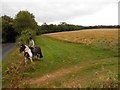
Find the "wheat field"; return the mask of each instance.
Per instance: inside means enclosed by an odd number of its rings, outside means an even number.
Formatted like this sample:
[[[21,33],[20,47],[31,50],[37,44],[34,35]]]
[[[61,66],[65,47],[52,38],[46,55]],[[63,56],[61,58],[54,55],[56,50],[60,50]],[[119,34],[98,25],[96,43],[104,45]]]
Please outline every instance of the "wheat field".
[[[47,36],[58,39],[63,40],[70,42],[76,43],[83,44],[91,46],[100,47],[106,49],[112,49],[116,50],[118,45],[118,29],[87,29],[85,30],[74,31],[70,31],[57,33],[44,34]]]

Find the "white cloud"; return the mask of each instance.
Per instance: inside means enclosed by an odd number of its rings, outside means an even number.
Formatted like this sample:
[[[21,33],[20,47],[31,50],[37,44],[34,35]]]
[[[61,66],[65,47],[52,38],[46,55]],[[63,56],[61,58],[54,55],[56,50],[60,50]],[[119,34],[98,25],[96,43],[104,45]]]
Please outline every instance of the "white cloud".
[[[111,4],[107,6],[103,9],[98,12],[91,15],[80,17],[74,18],[76,19],[66,20],[66,22],[70,23],[75,22],[72,24],[85,25],[117,25],[118,23],[118,5],[114,4]]]
[[[90,18],[94,16],[96,12],[97,13],[102,13],[104,12],[99,12],[108,6],[114,4],[114,6],[117,5],[118,0],[4,0],[4,1],[2,0],[2,15],[9,15],[13,17],[21,10],[27,10],[34,14],[36,18],[37,22],[41,23],[45,22],[49,23],[61,21],[69,21],[67,22],[74,21],[70,23],[82,24],[83,26],[83,23],[78,22],[78,23],[74,22],[77,18],[87,20],[83,18]],[[111,11],[115,11],[114,8],[111,8]],[[88,26],[89,25],[92,23],[88,22]],[[106,13],[107,12],[109,8],[106,9]],[[105,16],[101,16],[105,18],[107,17]],[[94,17],[93,20],[95,21]],[[103,23],[104,25],[104,22]]]

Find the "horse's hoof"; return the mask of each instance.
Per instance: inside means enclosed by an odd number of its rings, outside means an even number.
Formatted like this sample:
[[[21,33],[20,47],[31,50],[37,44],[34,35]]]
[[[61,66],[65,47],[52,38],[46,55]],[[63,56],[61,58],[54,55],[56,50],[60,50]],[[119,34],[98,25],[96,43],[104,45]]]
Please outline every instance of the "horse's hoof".
[[[33,61],[32,64],[35,64]]]

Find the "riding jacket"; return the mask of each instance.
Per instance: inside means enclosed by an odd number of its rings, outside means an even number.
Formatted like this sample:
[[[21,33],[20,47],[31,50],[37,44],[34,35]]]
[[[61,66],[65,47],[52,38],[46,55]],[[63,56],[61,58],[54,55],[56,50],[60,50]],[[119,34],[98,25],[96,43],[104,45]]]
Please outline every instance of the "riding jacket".
[[[35,44],[33,40],[30,40],[29,45],[29,47],[34,47]]]

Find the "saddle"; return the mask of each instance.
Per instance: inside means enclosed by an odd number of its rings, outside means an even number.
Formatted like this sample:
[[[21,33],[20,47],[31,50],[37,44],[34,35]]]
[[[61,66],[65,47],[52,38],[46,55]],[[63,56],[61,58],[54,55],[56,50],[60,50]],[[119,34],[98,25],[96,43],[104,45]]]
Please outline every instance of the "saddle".
[[[34,55],[35,49],[36,48],[30,47],[29,47],[33,55]]]

